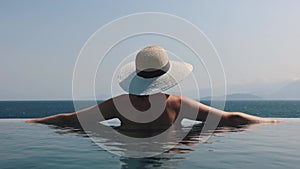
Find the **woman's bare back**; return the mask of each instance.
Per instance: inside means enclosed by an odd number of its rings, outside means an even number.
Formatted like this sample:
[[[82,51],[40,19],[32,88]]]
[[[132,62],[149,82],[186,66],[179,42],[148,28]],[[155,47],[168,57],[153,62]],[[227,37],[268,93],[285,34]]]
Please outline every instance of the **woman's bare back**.
[[[205,122],[209,113],[220,119],[219,126],[236,126],[257,123],[269,123],[276,122],[276,120],[254,116],[238,112],[232,112],[230,113],[215,109],[183,96],[158,93],[158,94],[147,96],[140,96],[128,94],[121,95],[107,100],[97,105],[77,112],[65,114],[60,114],[38,119],[28,120],[28,122],[48,124],[66,127],[70,127],[81,128],[79,117],[84,117],[92,123],[98,123],[103,120],[108,120],[114,118],[118,118],[121,122],[121,128],[126,129],[137,129],[141,130],[150,129],[160,129],[167,128],[174,124],[182,120],[182,118],[187,118],[200,121]],[[152,108],[156,106],[153,102],[150,97],[155,97],[155,95],[159,96],[164,96],[165,99],[155,103],[165,105],[165,108],[160,112],[156,112],[155,109],[151,110]],[[137,109],[133,113],[141,113],[141,117],[139,114],[133,115],[134,120],[130,120],[129,116],[133,109]],[[148,122],[149,118],[152,118],[151,114],[156,114],[159,113],[154,119]],[[99,117],[100,111],[103,118],[101,119],[92,117]],[[122,108],[118,107],[118,104],[124,104]],[[144,111],[150,114],[143,114]]]

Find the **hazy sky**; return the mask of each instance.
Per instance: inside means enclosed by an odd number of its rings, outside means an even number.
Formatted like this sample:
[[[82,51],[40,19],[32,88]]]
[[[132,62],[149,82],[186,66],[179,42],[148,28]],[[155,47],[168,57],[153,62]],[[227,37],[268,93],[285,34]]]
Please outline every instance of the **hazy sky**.
[[[122,16],[138,12],[164,12],[179,16],[191,22],[201,29],[209,38],[215,46],[223,63],[228,85],[271,84],[282,81],[295,80],[300,78],[300,1],[294,0],[245,0],[241,1],[219,0],[181,2],[169,1],[120,1],[116,2],[110,1],[87,1],[65,0],[61,1],[45,0],[30,0],[26,1],[0,0],[0,7],[0,94],[0,100],[18,99],[70,99],[72,95],[72,75],[75,62],[80,50],[88,38],[98,29],[105,24]],[[202,88],[208,87],[204,84]]]

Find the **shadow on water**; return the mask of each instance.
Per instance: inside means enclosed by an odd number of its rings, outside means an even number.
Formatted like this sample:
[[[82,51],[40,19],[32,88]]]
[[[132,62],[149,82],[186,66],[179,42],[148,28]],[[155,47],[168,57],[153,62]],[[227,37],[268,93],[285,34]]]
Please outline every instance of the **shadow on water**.
[[[182,128],[182,130],[190,130],[186,136],[175,146],[167,151],[158,155],[152,157],[140,158],[120,157],[120,169],[131,169],[138,168],[136,169],[163,168],[178,168],[180,165],[180,160],[186,159],[187,155],[192,152],[197,151],[195,146],[202,144],[214,144],[217,140],[213,139],[209,140],[201,138],[205,133],[214,137],[219,137],[220,133],[231,132],[239,132],[248,131],[249,125],[242,126],[238,127],[218,127],[215,131],[211,132],[207,131],[202,131],[204,125],[202,124],[192,125],[190,128]],[[50,126],[50,128],[55,129],[55,133],[62,135],[67,134],[71,134],[69,133],[75,134],[81,137],[89,137],[82,129],[70,128],[65,128],[54,126]],[[109,143],[108,145],[115,146],[119,144],[113,144]],[[138,131],[133,131],[136,132]]]

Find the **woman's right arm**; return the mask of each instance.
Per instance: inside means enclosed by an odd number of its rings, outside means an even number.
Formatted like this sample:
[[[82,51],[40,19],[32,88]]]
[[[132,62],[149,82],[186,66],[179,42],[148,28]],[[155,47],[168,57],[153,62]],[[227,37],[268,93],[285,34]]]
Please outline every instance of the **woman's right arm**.
[[[219,126],[231,126],[233,127],[243,125],[258,123],[274,123],[279,121],[277,120],[276,120],[268,118],[264,118],[251,115],[240,112],[227,112],[220,110],[214,108],[203,104],[192,99],[185,97],[181,97],[181,105],[184,106],[187,111],[185,111],[187,114],[186,118],[192,117],[196,117],[196,120],[200,121],[205,122],[209,114],[213,117],[219,119],[220,119],[219,124]],[[188,114],[191,112],[197,113],[196,115]]]

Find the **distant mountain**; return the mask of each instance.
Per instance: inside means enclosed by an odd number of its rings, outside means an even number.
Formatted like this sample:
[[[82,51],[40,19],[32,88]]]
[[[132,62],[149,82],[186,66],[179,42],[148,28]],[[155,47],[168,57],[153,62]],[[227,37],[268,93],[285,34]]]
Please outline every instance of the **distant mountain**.
[[[237,94],[233,94],[227,95],[227,100],[261,100],[264,99],[258,96],[253,94],[241,93],[235,93]]]
[[[256,95],[245,93],[237,93],[233,94],[230,94],[226,96],[226,100],[262,100],[263,98]],[[203,98],[201,99],[203,100],[211,100],[211,97],[205,97]],[[214,99],[219,100],[220,100],[224,98],[224,96],[222,97],[217,97]]]
[[[284,99],[299,100],[300,98],[300,80],[296,80],[298,81],[293,81],[284,86],[276,91],[272,93],[268,96],[266,97],[273,99]]]

